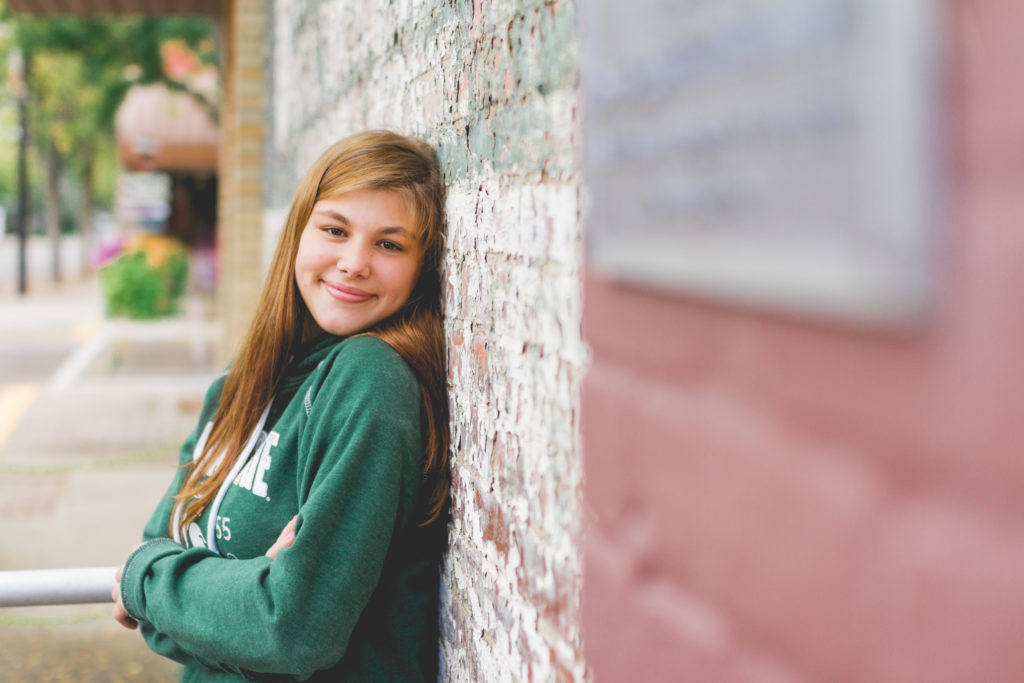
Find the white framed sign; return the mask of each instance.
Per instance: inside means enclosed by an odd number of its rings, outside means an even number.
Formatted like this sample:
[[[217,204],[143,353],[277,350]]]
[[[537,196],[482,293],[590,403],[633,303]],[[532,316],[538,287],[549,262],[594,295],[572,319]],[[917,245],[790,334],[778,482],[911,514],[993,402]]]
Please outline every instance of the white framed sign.
[[[585,233],[588,265],[594,272],[665,289],[703,294],[751,305],[888,324],[912,322],[921,316],[928,302],[939,216],[936,205],[938,84],[941,11],[931,0],[675,0],[596,0],[582,9],[582,71],[585,171],[592,204]]]

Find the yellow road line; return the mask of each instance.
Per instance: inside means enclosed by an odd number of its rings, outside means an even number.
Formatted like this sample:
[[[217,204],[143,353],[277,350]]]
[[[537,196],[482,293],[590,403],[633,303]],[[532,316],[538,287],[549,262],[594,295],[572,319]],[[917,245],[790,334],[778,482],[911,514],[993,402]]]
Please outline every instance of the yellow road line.
[[[22,417],[36,399],[39,393],[39,385],[31,383],[0,385],[0,449],[4,448],[8,440]]]

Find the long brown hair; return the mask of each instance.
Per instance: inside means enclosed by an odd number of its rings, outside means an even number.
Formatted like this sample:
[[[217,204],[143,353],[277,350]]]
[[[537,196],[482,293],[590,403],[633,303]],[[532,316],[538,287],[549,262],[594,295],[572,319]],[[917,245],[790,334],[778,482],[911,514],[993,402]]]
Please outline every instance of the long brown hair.
[[[187,528],[211,503],[273,395],[296,345],[300,342],[305,317],[309,315],[295,283],[294,266],[300,237],[317,201],[357,190],[384,189],[397,192],[409,205],[418,224],[424,259],[419,278],[405,306],[393,315],[362,333],[380,337],[400,354],[418,378],[422,394],[421,427],[425,436],[425,463],[422,493],[422,524],[438,520],[447,505],[449,486],[448,457],[449,441],[444,342],[440,296],[440,271],[444,240],[444,185],[434,151],[421,141],[386,131],[369,131],[344,138],[326,150],[303,177],[292,200],[255,315],[227,377],[207,442],[198,459],[193,462],[176,499],[183,508],[177,531],[185,538]],[[222,458],[208,478],[204,476],[221,452],[232,456]]]

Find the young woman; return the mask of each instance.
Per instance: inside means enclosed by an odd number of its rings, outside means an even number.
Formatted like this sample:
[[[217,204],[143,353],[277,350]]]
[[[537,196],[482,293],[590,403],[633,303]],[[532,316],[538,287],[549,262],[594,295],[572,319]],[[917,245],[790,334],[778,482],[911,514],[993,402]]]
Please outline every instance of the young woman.
[[[312,165],[295,194],[253,322],[234,363],[209,389],[196,432],[183,445],[179,473],[145,529],[145,542],[131,553],[118,575],[113,617],[129,628],[138,626],[152,650],[185,664],[183,681],[260,680],[407,681],[437,678],[438,565],[445,538],[444,518],[449,488],[446,378],[438,274],[443,246],[443,184],[434,154],[424,143],[387,132],[367,132],[337,142]]]

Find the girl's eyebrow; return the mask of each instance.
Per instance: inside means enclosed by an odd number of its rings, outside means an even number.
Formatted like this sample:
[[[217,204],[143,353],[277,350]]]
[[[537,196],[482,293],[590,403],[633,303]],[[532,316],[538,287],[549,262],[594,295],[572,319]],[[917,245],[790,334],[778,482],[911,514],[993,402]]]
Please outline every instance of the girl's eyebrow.
[[[344,215],[332,209],[317,209],[314,213],[324,216],[347,226],[351,225],[349,219]],[[408,237],[412,234],[407,229],[401,226],[389,226],[379,229],[380,233],[389,235],[396,234]]]
[[[344,224],[349,225],[350,221],[342,214],[336,211],[327,209],[319,209],[314,212],[320,214]]]
[[[383,228],[378,232],[384,234],[396,234],[404,236],[409,236],[409,232],[403,227],[399,226],[391,226]]]

